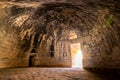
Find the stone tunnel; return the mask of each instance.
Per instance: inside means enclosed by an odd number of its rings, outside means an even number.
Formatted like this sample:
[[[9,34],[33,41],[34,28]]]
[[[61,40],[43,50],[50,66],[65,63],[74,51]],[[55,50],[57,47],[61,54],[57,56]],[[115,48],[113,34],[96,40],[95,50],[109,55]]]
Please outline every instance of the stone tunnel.
[[[44,70],[45,67],[47,69],[52,68],[71,68],[75,66],[82,69],[100,71],[104,71],[110,73],[116,72],[114,73],[120,76],[120,22],[119,24],[120,18],[120,5],[119,7],[120,1],[118,0],[85,0],[87,1],[81,0],[54,0],[27,0],[0,0],[0,66],[1,70],[6,74],[1,73],[0,71],[0,75],[3,75],[7,74],[7,70],[4,70],[9,68],[11,73],[15,71],[10,69],[23,68],[29,69],[29,67],[36,68],[40,68]],[[64,78],[60,78],[42,79],[43,78],[35,79],[28,79],[31,80],[88,80],[86,79],[68,79]],[[96,79],[89,78],[89,80],[105,80],[103,79]],[[5,79],[0,77],[0,80],[8,80],[9,77]],[[20,79],[15,79],[13,76],[11,80],[22,80]],[[27,79],[21,79],[23,80],[28,80]],[[118,78],[114,80],[118,80]]]

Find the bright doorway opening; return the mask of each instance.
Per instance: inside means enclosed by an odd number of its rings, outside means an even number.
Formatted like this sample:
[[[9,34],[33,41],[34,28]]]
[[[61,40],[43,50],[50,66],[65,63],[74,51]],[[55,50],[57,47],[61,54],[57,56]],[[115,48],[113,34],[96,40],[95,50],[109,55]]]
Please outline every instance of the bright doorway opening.
[[[72,63],[72,67],[79,68],[83,69],[81,68],[83,67],[82,64],[82,53],[80,45],[80,43],[74,43],[76,44],[72,44],[70,45],[71,49]]]

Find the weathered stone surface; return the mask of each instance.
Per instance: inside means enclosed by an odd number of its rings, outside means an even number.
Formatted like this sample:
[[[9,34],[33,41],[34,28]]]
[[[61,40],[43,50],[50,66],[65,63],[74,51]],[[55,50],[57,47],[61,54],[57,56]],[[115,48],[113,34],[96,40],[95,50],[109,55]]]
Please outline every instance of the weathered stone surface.
[[[70,44],[73,43],[81,43],[82,50],[83,54],[83,67],[109,68],[120,68],[120,53],[120,49],[119,51],[120,45],[120,22],[119,24],[120,18],[119,1],[106,1],[98,0],[82,1],[72,0],[67,2],[66,4],[64,0],[62,3],[57,3],[53,1],[50,3],[41,3],[46,1],[29,3],[22,1],[24,2],[0,2],[0,54],[0,58],[1,62],[0,63],[0,67],[13,67],[28,66],[29,60],[29,58],[32,52],[36,54],[33,60],[34,61],[33,66],[59,66],[66,67],[71,66],[71,59]],[[77,39],[72,39],[74,40],[69,39],[70,31],[72,30],[76,33],[77,37]]]

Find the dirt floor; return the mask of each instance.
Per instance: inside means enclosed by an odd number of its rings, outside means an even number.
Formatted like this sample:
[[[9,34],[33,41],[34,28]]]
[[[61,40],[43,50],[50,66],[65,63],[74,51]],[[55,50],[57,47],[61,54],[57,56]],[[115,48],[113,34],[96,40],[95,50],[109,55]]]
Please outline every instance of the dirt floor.
[[[118,75],[111,73],[113,74],[108,73],[110,74],[103,72],[99,73],[88,71],[83,69],[75,68],[37,68],[33,67],[35,68],[17,68],[9,69],[11,68],[7,69],[0,69],[0,80],[120,80],[120,78]]]

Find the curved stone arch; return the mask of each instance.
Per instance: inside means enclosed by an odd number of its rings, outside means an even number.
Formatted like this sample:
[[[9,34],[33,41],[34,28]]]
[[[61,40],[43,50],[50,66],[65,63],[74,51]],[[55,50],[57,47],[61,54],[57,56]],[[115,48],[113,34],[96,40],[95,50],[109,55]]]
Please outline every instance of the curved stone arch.
[[[40,54],[37,56],[38,61],[39,61],[39,55],[41,56],[49,56],[49,48],[51,44],[53,39],[55,39],[54,45],[55,44],[56,45],[57,41],[68,40],[69,40],[68,34],[69,32],[69,30],[73,29],[76,33],[78,37],[78,38],[82,38],[83,42],[81,45],[82,45],[82,48],[86,59],[83,62],[86,63],[83,66],[86,67],[90,67],[88,66],[95,67],[103,66],[101,67],[112,65],[109,63],[103,63],[101,62],[105,60],[106,62],[110,61],[108,59],[116,52],[119,56],[118,52],[115,51],[115,49],[119,49],[120,34],[119,29],[120,31],[119,22],[118,24],[119,19],[115,16],[116,12],[114,13],[110,12],[110,9],[101,7],[99,8],[93,8],[93,6],[79,5],[75,5],[71,3],[48,3],[46,4],[42,4],[44,5],[36,8],[38,9],[31,9],[30,14],[27,13],[19,14],[19,16],[15,16],[10,22],[12,23],[10,27],[13,31],[15,35],[18,35],[17,41],[15,41],[19,44],[17,45],[21,51],[21,54],[19,51],[18,57],[23,57],[25,53],[25,55],[29,56],[31,50],[36,48],[37,52]],[[95,59],[94,55],[96,55],[99,61],[97,62],[94,60]],[[52,59],[53,64],[55,64],[55,59]],[[105,59],[105,56],[108,56],[109,53],[109,57]],[[112,61],[115,60],[115,58],[114,58],[110,60]],[[93,60],[89,60],[90,59],[92,58],[94,59]],[[87,63],[88,63],[87,61],[89,61],[89,63],[90,64],[86,64]],[[40,62],[36,62],[36,64],[40,64],[38,63]],[[64,35],[65,31],[67,34]],[[117,58],[118,61],[120,59],[118,58]],[[112,18],[111,20],[111,16],[113,16]],[[62,59],[58,59],[58,61],[60,60]],[[19,23],[20,21],[20,24],[16,24]],[[85,56],[89,56],[90,57],[87,57]],[[113,52],[111,51],[112,49],[113,51]],[[49,59],[51,59],[50,56]]]

